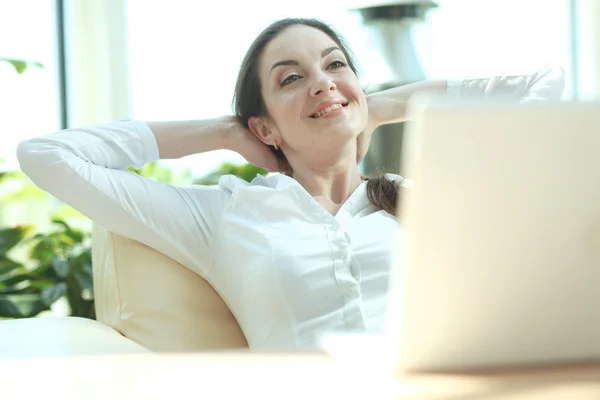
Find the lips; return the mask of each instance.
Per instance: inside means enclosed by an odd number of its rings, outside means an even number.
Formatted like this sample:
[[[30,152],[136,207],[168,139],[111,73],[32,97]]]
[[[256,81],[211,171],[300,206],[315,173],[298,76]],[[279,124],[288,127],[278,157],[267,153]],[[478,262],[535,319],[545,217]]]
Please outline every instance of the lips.
[[[340,100],[335,100],[333,101],[329,101],[321,103],[314,112],[310,114],[310,118],[319,118],[328,113],[336,109],[347,106],[349,102],[344,102]]]

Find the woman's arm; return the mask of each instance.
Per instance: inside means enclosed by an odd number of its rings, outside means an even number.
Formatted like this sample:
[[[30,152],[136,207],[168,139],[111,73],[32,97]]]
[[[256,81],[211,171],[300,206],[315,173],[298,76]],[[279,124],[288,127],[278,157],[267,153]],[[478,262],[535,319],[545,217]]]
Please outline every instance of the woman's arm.
[[[228,139],[232,127],[226,119],[222,118],[215,119],[183,121],[147,122],[155,137],[159,151],[159,159],[176,159],[191,155],[230,147]]]
[[[460,80],[433,80],[413,83],[373,93],[367,95],[367,101],[369,116],[364,131],[357,137],[357,162],[360,162],[368,150],[372,134],[379,126],[408,120],[406,114],[408,102],[413,95],[423,92],[452,99],[470,100],[490,98],[501,99],[523,103],[552,100],[560,100],[565,86],[565,71],[560,65],[549,64],[529,74],[514,75],[474,76]]]
[[[425,81],[404,85],[389,89],[369,94],[367,100],[369,111],[369,118],[373,128],[387,124],[402,122],[406,120],[406,109],[408,101],[415,94],[421,92],[429,92],[437,94],[445,95],[447,88],[447,80],[432,80],[430,81]]]
[[[559,100],[562,96],[565,84],[565,71],[560,65],[549,64],[528,74],[500,75],[485,75],[481,76],[473,75],[461,80],[431,80],[409,84],[367,95],[370,128],[374,129],[381,125],[405,121],[407,119],[406,110],[409,99],[418,92],[427,92],[437,95],[441,95],[453,99],[475,99],[492,98],[510,100],[525,103],[534,101]]]
[[[366,96],[368,108],[368,119],[365,128],[357,138],[357,163],[360,163],[368,150],[373,132],[381,125],[402,122],[407,119],[406,114],[408,102],[411,97],[417,93],[422,92],[429,92],[437,94],[445,95],[447,91],[447,80],[433,80],[414,83],[372,93]]]
[[[152,123],[148,124],[137,121],[120,121],[76,129],[69,129],[46,136],[20,142],[17,154],[22,169],[36,185],[73,207],[112,232],[141,242],[158,250],[203,275],[208,274],[212,240],[222,211],[230,197],[230,193],[217,187],[203,187],[183,188],[157,182],[125,170],[132,166],[139,168],[149,162],[156,161],[160,156],[174,158],[226,146],[227,129],[216,121]]]

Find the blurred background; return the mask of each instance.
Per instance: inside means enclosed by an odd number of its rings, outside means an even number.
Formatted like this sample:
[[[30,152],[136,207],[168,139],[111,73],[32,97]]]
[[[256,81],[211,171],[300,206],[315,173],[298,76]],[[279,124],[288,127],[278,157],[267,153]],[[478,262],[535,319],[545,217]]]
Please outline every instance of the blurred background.
[[[139,0],[0,0],[0,319],[40,315],[71,314],[93,318],[93,296],[91,292],[90,221],[62,203],[38,190],[19,172],[14,153],[19,140],[68,128],[126,118],[149,120],[203,119],[231,113],[231,101],[238,68],[248,46],[259,32],[276,19],[292,16],[320,18],[332,25],[345,36],[363,69],[362,81],[367,92],[430,78],[462,78],[471,74],[529,73],[550,62],[562,64],[567,74],[566,100],[592,100],[600,97],[600,0],[459,0],[335,1],[274,2],[265,0],[245,1]],[[135,172],[174,184],[214,183],[222,173],[234,173],[250,180],[258,171],[233,152],[218,151],[173,161],[158,162]],[[403,126],[391,125],[375,135],[372,150],[361,166],[365,174],[395,167]]]

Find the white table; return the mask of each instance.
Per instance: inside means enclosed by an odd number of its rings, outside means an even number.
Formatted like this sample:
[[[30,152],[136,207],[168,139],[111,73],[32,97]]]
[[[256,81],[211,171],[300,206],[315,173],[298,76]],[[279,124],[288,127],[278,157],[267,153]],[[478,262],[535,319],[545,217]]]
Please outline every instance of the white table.
[[[60,358],[20,359],[0,361],[0,400],[59,399],[63,400],[174,399],[244,399],[277,400],[300,399],[469,399],[600,399],[600,365],[514,370],[456,375],[413,375],[392,379],[391,375],[374,365],[358,365],[340,361],[324,355],[227,353],[211,354],[145,354]]]

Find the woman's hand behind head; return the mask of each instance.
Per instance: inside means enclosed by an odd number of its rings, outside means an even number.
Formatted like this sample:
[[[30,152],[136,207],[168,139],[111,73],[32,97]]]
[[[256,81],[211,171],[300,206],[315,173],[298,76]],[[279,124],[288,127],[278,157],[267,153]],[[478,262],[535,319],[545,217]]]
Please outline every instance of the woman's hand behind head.
[[[357,158],[356,156],[357,163],[360,163],[367,153],[371,142],[372,135],[376,128],[381,125],[379,113],[377,101],[373,101],[373,96],[367,96],[368,114],[366,125],[364,129],[357,138]]]
[[[279,172],[279,163],[271,148],[263,143],[249,130],[243,127],[237,120],[235,116],[223,117],[223,121],[228,124],[228,132],[227,139],[228,143],[226,147],[242,155],[248,162],[269,172]]]

